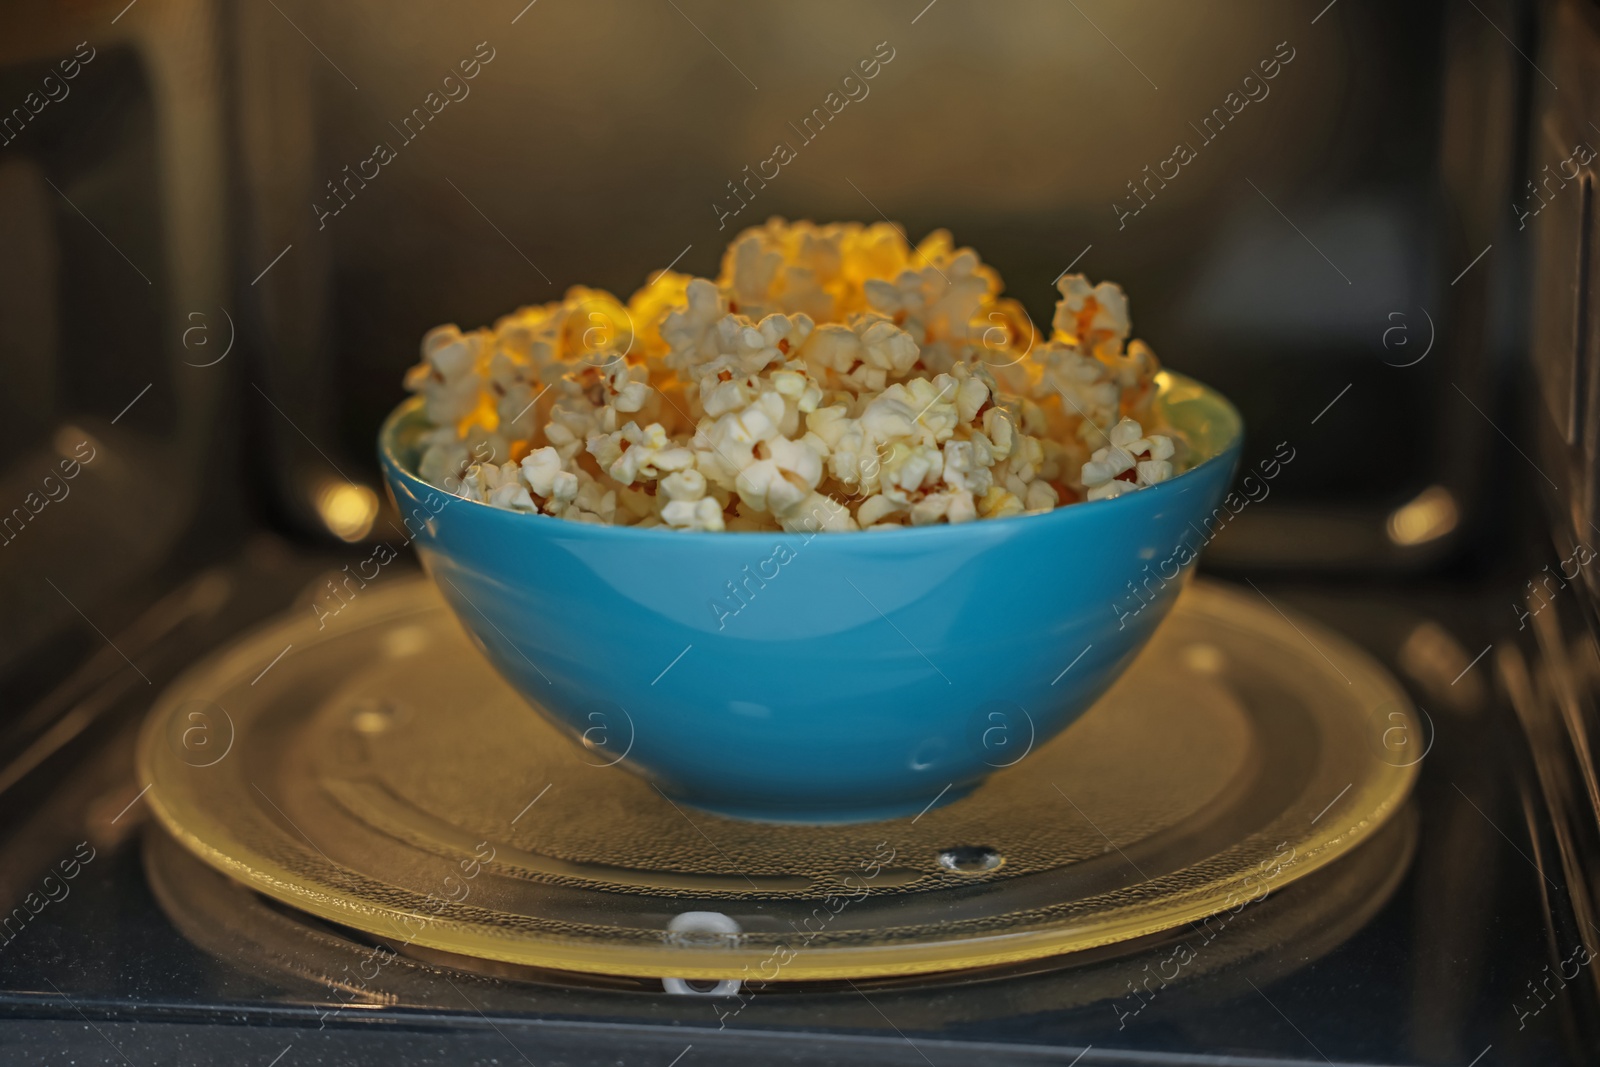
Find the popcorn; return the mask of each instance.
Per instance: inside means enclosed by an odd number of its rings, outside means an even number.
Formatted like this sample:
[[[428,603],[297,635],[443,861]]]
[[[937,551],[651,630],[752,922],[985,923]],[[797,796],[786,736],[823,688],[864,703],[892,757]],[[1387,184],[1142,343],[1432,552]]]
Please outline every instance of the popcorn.
[[[562,458],[554,447],[547,446],[528,453],[521,462],[521,471],[523,479],[530,490],[542,498],[551,497],[556,476],[562,472]]]
[[[1131,491],[1135,488],[1131,483],[1121,480],[1112,480],[1090,488],[1088,491],[1086,499],[1090,501],[1113,498]]]
[[[952,524],[973,521],[978,517],[974,497],[971,492],[957,489],[950,494],[950,502],[946,513],[946,520]]]
[[[669,501],[693,503],[705,497],[707,485],[705,478],[697,469],[687,469],[671,473],[660,481],[660,491],[668,497]]]
[[[1024,499],[1025,508],[1029,511],[1040,511],[1053,509],[1059,503],[1059,494],[1055,488],[1045,481],[1035,480],[1027,486]]]
[[[904,509],[904,505],[896,502],[881,494],[875,494],[861,503],[857,510],[857,520],[865,526],[871,527],[882,523],[884,519]]]
[[[577,475],[569,471],[559,471],[553,476],[550,497],[550,510],[552,514],[560,514],[563,509],[575,499],[579,491],[579,481]]]
[[[1138,463],[1136,467],[1139,485],[1154,485],[1172,478],[1173,468],[1169,461],[1143,461]]]
[[[1083,275],[1065,275],[1057,283],[1063,299],[1058,303],[1053,325],[1057,337],[1098,356],[1118,356],[1129,331],[1129,323],[1126,298],[1119,287],[1109,281],[1091,287]]]
[[[571,521],[701,531],[848,531],[976,521],[1045,512],[1077,501],[1107,499],[1169,480],[1186,468],[1189,450],[1155,409],[1157,361],[1145,344],[1130,340],[1126,299],[1117,285],[1063,276],[1051,337],[1041,342],[1021,305],[1003,296],[999,275],[940,230],[913,248],[891,224],[792,224],[774,219],[735,238],[715,280],[658,272],[625,302],[603,291],[574,287],[558,302],[518,309],[484,330],[440,326],[423,337],[420,362],[404,378],[431,426],[419,436],[418,472],[426,481],[483,504]]]
[[[1093,500],[1110,498],[1133,489],[1158,484],[1171,478],[1175,469],[1169,459],[1176,451],[1171,437],[1161,435],[1143,436],[1143,429],[1137,421],[1124,416],[1107,434],[1108,446],[1095,451],[1088,462],[1081,468],[1081,481],[1088,489],[1088,499]],[[1122,477],[1132,471],[1134,475],[1132,480]],[[1137,459],[1149,455],[1149,459]]]
[[[526,487],[513,480],[503,483],[489,494],[486,503],[514,510],[536,511],[537,507]]]
[[[714,530],[719,531],[726,528],[722,509],[714,499],[703,498],[696,501],[682,500],[672,500],[662,508],[661,518],[664,523],[677,529]]]

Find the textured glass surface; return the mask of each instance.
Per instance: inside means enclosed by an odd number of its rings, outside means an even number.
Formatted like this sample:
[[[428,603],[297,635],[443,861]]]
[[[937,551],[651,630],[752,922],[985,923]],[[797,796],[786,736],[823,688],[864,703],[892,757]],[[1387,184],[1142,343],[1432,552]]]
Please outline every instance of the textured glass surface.
[[[911,974],[1031,959],[1136,938],[1238,907],[1313,871],[1368,837],[1400,807],[1417,771],[1403,741],[1420,735],[1403,692],[1358,650],[1305,620],[1292,623],[1262,599],[1200,582],[1189,590],[1141,658],[1095,708],[1052,743],[1033,749],[1011,713],[1015,762],[967,797],[912,818],[856,825],[797,826],[735,821],[673,804],[648,783],[610,763],[625,750],[627,722],[603,716],[585,748],[532,712],[486,665],[428,583],[419,579],[364,590],[333,619],[308,613],[263,630],[189,673],[154,708],[141,740],[140,761],[154,811],[175,838],[203,860],[260,892],[327,919],[416,946],[533,966],[615,975],[796,980]]]

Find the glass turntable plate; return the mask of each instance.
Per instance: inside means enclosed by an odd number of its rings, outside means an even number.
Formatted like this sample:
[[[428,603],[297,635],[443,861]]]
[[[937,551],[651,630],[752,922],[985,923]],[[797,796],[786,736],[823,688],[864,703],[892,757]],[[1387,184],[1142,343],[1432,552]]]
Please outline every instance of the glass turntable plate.
[[[608,975],[785,982],[904,975],[988,966],[1066,953],[1137,938],[1242,907],[1324,866],[1372,835],[1401,805],[1416,775],[1417,721],[1402,691],[1372,660],[1332,633],[1280,614],[1259,597],[1197,582],[1122,680],[1076,724],[1048,744],[1029,747],[968,797],[910,818],[856,825],[797,826],[742,822],[679,806],[614,762],[625,749],[627,723],[602,722],[579,743],[533,712],[488,666],[424,578],[365,589],[335,616],[282,619],[191,670],[155,706],[140,738],[139,765],[153,811],[174,838],[203,861],[261,893],[320,917],[397,942],[507,963]]]

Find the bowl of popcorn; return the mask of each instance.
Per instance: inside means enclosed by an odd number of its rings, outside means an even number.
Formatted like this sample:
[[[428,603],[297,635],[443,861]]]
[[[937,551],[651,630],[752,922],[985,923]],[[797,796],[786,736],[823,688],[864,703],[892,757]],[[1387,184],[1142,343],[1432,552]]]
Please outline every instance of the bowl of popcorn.
[[[445,325],[426,334],[403,402],[381,428],[380,458],[409,537],[449,605],[493,666],[541,713],[588,750],[587,762],[633,770],[676,801],[733,817],[797,822],[900,818],[959,798],[1067,728],[1131,663],[1178,595],[1233,475],[1242,425],[1229,401],[1196,381],[1160,368],[1148,346],[1129,338],[1127,302],[1117,286],[1064,275],[1051,329],[1040,332],[980,258],[940,230],[912,247],[893,225],[788,223],[776,219],[733,240],[715,280],[660,271],[627,300],[584,287],[471,332]]]

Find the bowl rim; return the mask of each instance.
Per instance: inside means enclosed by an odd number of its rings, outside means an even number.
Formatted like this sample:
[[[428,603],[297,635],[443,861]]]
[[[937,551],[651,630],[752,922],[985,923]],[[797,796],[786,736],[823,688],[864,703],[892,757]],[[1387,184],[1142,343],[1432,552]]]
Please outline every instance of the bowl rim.
[[[402,463],[395,450],[395,435],[400,422],[420,409],[424,401],[420,394],[406,397],[385,418],[378,432],[378,455],[384,471],[410,488],[414,494],[443,493],[453,501],[505,517],[498,521],[538,522],[545,520],[560,523],[562,532],[626,539],[769,539],[805,543],[822,533],[833,539],[850,535],[862,535],[864,544],[896,543],[910,539],[957,536],[951,524],[941,523],[891,530],[821,531],[712,531],[570,522],[555,516],[519,512],[460,496],[422,479]],[[1047,514],[1024,514],[955,524],[973,536],[979,531],[1005,532],[1022,521],[1045,533],[1051,524],[1085,520],[1071,518],[1090,506],[1098,509],[1090,514],[1110,517],[1110,509],[1152,504],[1189,491],[1195,474],[1237,461],[1245,434],[1242,417],[1233,403],[1218,390],[1190,376],[1163,368],[1158,374],[1158,388],[1163,394],[1180,385],[1196,387],[1219,406],[1231,422],[1232,432],[1208,459],[1164,482],[1112,498],[1057,507]],[[852,536],[847,543],[858,543]]]

